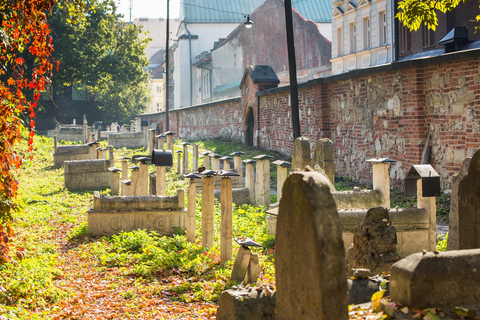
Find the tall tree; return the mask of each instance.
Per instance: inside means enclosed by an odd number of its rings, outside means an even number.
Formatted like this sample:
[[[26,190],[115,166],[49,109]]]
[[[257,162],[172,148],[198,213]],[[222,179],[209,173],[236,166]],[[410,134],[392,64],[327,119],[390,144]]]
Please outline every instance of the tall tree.
[[[438,23],[437,12],[445,13],[453,10],[461,3],[469,0],[428,0],[424,1],[416,0],[403,0],[398,3],[398,12],[396,16],[400,21],[412,31],[417,30],[421,26],[422,22],[430,29],[435,30]],[[480,14],[475,19],[480,22]]]
[[[67,9],[61,6],[56,6],[52,12],[51,24],[53,40],[55,47],[55,58],[61,61],[61,68],[52,76],[54,90],[62,86],[85,89],[89,94],[94,96],[101,114],[110,121],[126,121],[139,114],[147,107],[150,100],[148,86],[149,81],[148,62],[144,51],[150,39],[144,38],[140,27],[122,22],[121,16],[117,14],[115,2],[111,0],[92,0],[84,2],[86,11],[72,15]]]

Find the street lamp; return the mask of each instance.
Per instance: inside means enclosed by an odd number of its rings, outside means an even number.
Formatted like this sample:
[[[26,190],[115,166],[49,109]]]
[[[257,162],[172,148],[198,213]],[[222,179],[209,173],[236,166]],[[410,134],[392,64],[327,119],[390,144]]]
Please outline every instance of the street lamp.
[[[249,29],[253,26],[253,22],[250,19],[250,17],[251,16],[247,15],[247,21],[244,22],[245,27],[248,29]]]
[[[166,62],[165,60],[166,66],[166,70],[165,74],[166,78],[166,92],[165,90],[166,96],[165,102],[166,118],[165,116],[166,122],[166,131],[169,131],[169,1],[171,0],[167,0],[167,7],[166,28]]]

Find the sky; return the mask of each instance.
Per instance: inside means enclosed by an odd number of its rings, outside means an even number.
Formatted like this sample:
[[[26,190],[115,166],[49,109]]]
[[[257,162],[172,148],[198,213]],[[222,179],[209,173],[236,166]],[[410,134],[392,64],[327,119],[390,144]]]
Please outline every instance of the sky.
[[[133,3],[132,16],[132,21],[136,18],[166,18],[166,12],[167,0],[116,0],[118,7],[118,13],[124,14],[124,20],[129,22],[130,10],[129,11],[131,1]],[[180,0],[170,0],[170,18],[174,18],[179,16]]]

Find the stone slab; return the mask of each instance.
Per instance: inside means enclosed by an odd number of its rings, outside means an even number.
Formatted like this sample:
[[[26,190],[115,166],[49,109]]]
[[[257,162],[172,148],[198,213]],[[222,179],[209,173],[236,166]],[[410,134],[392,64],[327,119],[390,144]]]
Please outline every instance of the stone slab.
[[[394,264],[391,271],[390,284],[391,299],[408,306],[423,309],[430,307],[457,306],[480,303],[480,249],[472,249],[470,250],[455,250],[437,253],[432,252],[412,254]]]

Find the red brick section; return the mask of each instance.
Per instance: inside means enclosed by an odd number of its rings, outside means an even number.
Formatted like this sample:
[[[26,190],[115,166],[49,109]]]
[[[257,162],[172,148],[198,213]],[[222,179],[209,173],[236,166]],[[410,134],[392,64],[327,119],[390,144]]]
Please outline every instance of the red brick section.
[[[364,160],[373,157],[386,157],[396,160],[401,167],[392,172],[393,184],[402,184],[406,172],[415,164],[419,165],[428,129],[432,132],[432,145],[431,164],[441,175],[443,188],[450,187],[451,178],[458,170],[464,158],[480,148],[480,57],[465,60],[407,68],[353,77],[343,80],[312,84],[299,90],[299,103],[302,134],[310,139],[313,154],[315,141],[321,138],[331,138],[335,149],[336,175],[347,176],[355,180],[371,181],[371,165]],[[220,136],[245,141],[246,124],[245,117],[248,108],[253,108],[255,121],[255,133],[254,146],[271,149],[290,155],[293,149],[291,114],[288,90],[277,90],[273,93],[259,92],[262,88],[254,83],[248,74],[241,90],[241,101],[210,105],[170,113],[170,129],[183,138],[208,138]],[[159,114],[152,121],[164,122],[163,114]]]

